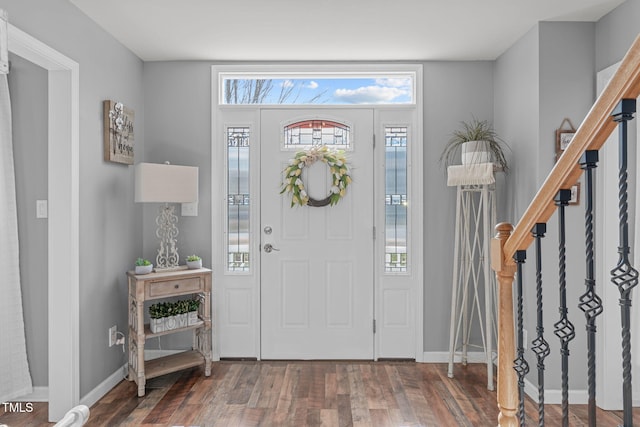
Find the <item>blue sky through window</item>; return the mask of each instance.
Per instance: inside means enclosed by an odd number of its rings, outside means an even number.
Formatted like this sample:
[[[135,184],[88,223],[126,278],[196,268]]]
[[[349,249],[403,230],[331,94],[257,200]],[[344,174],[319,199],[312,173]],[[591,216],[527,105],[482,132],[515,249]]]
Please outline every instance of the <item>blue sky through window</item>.
[[[413,76],[409,75],[402,76],[367,78],[354,77],[326,78],[258,78],[224,77],[222,82],[223,104],[280,104],[343,105],[366,104],[410,104],[414,102],[413,95]]]

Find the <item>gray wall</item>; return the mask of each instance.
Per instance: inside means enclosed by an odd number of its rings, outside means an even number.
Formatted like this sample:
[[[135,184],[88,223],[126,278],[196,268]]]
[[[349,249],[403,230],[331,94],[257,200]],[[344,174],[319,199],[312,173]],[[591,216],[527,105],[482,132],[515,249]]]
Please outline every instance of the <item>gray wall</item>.
[[[468,62],[424,62],[424,112],[424,184],[424,350],[438,352],[448,351],[450,310],[453,266],[454,221],[456,205],[456,187],[447,187],[445,174],[438,162],[443,149],[452,132],[460,127],[460,121],[468,121],[473,117],[483,120],[493,121],[494,86],[493,81],[493,61]],[[478,345],[481,340],[477,339],[472,341]]]
[[[179,220],[178,250],[181,258],[179,263],[184,264],[187,255],[195,253],[202,257],[204,266],[211,267],[211,172],[211,64],[203,62],[152,62],[144,64],[144,92],[146,145],[145,150],[145,161],[156,163],[168,161],[173,164],[199,167],[199,191],[198,216],[192,217],[180,216],[180,206],[177,212]],[[155,220],[158,206],[150,205],[144,207],[143,253],[149,260],[155,260],[158,245]],[[147,349],[163,348],[180,349],[190,348],[192,344],[190,333],[168,335],[147,342]]]
[[[640,33],[640,2],[636,0],[628,0],[621,5],[602,18],[596,24],[596,59],[595,63],[597,72],[621,60],[631,44]]]
[[[21,283],[25,334],[30,372],[34,386],[46,386],[48,382],[48,348],[47,315],[48,311],[47,262],[47,219],[36,219],[36,200],[47,200],[47,128],[48,122],[47,99],[47,74],[45,70],[15,55],[10,55],[11,72],[8,78],[12,107],[12,121],[17,203]]]
[[[503,208],[499,211],[498,222],[512,222],[523,213],[538,187],[536,165],[530,160],[536,158],[538,145],[539,81],[538,48],[539,44],[537,27],[525,34],[522,38],[495,61],[494,72],[495,97],[494,110],[496,130],[509,145],[511,149],[509,160],[511,170],[507,178],[503,196],[498,199]]]
[[[514,157],[512,178],[506,211],[510,213],[509,222],[519,219],[555,163],[555,131],[567,116],[577,128],[595,100],[595,25],[591,23],[544,22],[536,26],[496,61],[496,126],[512,144]],[[586,363],[586,348],[584,328],[584,316],[576,305],[584,287],[584,204],[566,209],[567,236],[567,291],[569,320],[575,325],[576,339],[569,344],[572,357],[570,379],[572,388],[584,389],[587,383],[582,370]],[[560,387],[559,341],[553,334],[553,325],[558,319],[558,260],[556,248],[558,244],[557,219],[555,214],[548,222],[544,247],[543,266],[545,321],[545,338],[550,345],[552,353],[547,360],[546,386],[552,390]],[[536,332],[535,262],[533,245],[528,251],[528,261],[525,265],[525,327],[528,331],[528,341],[534,340]],[[535,355],[529,350],[526,355],[531,366],[535,365]],[[537,376],[533,369],[528,378],[536,383]]]
[[[0,6],[7,11],[12,24],[79,63],[80,80],[80,260],[80,330],[80,397],[88,393],[126,362],[121,347],[108,348],[107,329],[114,324],[122,331],[127,331],[127,308],[125,271],[132,268],[135,258],[142,254],[142,208],[133,204],[133,167],[103,161],[102,146],[102,101],[106,99],[120,100],[135,111],[136,161],[141,161],[144,148],[144,116],[142,90],[143,62],[100,28],[66,0],[3,0]],[[48,322],[44,311],[36,320],[43,330]]]
[[[452,131],[459,127],[460,120],[469,120],[473,116],[482,119],[493,120],[493,62],[489,61],[472,62],[424,62],[424,156],[425,238],[424,351],[445,351],[448,347],[448,327],[432,328],[433,324],[448,325],[452,274],[451,257],[446,257],[443,265],[443,253],[453,253],[453,219],[451,213],[455,211],[455,190],[446,186],[446,178],[438,163],[441,152]],[[179,217],[179,250],[182,256],[195,252],[202,255],[206,265],[211,261],[211,188],[210,183],[212,171],[210,166],[211,146],[211,62],[151,62],[144,65],[145,127],[146,142],[145,159],[152,162],[170,161],[176,164],[200,166],[199,211],[197,217]],[[155,257],[157,242],[155,235],[155,208],[145,206],[144,221],[144,255],[150,258]],[[186,337],[162,336],[162,347],[186,348],[190,344]],[[150,349],[159,344],[154,340],[148,344]]]
[[[540,24],[540,107],[539,118],[540,140],[537,160],[538,176],[541,184],[555,164],[555,132],[564,117],[569,117],[577,128],[595,102],[595,25],[591,23],[573,23],[549,22]],[[584,187],[581,205],[566,207],[566,224],[567,246],[566,252],[568,315],[575,328],[576,338],[569,346],[571,352],[570,383],[573,389],[586,389],[587,384],[585,372],[586,360],[586,338],[584,313],[578,308],[579,298],[584,291],[585,252],[584,235]],[[549,358],[548,387],[560,389],[560,361],[559,340],[552,335],[553,325],[559,318],[558,308],[559,303],[557,266],[558,222],[557,215],[548,220],[547,235],[544,241],[546,249],[543,258],[546,292],[544,302],[546,306],[545,329],[553,350]],[[530,341],[535,335],[535,303],[528,304],[529,332]],[[529,251],[528,284],[535,284],[534,255],[533,249]],[[527,297],[530,302],[536,301],[534,286],[527,286]],[[531,360],[535,360],[534,354],[530,352]],[[530,378],[538,378],[532,373]]]

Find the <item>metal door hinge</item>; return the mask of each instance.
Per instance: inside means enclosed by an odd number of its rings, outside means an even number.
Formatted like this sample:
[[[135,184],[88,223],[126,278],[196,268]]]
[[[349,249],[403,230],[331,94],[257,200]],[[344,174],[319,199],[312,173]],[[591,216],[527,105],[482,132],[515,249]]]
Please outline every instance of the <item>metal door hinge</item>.
[[[375,335],[376,331],[376,321],[377,320],[373,319],[373,332]]]
[[[374,132],[372,139],[373,141],[373,147],[375,150],[376,144],[376,137]]]
[[[377,227],[373,226],[373,238],[375,241],[376,237],[376,228]]]

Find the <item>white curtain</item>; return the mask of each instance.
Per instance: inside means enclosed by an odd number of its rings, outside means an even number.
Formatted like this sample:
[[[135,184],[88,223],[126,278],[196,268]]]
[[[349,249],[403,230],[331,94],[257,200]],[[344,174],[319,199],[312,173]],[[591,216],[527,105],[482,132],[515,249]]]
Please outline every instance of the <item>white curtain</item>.
[[[0,273],[0,403],[32,392],[32,383],[27,360],[19,265],[19,255],[17,214],[11,121],[11,110],[7,76],[3,74],[0,78]]]

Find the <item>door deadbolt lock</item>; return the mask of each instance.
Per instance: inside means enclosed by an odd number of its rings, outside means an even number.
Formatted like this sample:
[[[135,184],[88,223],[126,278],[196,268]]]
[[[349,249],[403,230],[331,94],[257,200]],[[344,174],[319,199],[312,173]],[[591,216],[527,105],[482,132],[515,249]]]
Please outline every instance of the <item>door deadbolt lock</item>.
[[[271,226],[265,226],[264,229],[264,233],[268,235],[270,235],[272,232],[273,231]]]

